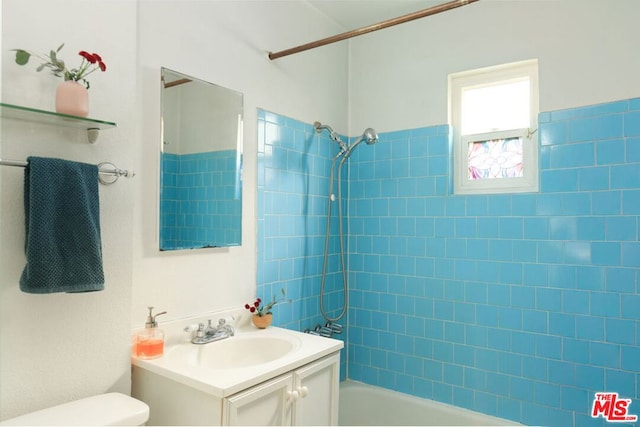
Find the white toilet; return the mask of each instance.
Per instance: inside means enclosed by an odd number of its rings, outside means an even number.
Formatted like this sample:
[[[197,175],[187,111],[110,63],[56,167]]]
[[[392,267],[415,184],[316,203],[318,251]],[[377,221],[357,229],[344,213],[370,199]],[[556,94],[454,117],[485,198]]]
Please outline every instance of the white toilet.
[[[126,395],[119,393],[108,393],[74,401],[27,414],[0,422],[1,426],[82,426],[137,426],[144,425],[149,417],[149,407],[145,403]]]

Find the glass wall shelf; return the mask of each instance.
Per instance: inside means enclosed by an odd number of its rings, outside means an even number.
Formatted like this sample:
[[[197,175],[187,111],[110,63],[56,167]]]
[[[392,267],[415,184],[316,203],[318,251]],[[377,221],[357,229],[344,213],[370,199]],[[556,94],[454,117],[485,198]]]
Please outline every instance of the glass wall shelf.
[[[88,137],[90,142],[96,142],[98,131],[117,127],[116,123],[84,117],[81,117],[25,107],[4,103],[0,103],[0,113],[3,118],[13,119],[79,129],[88,131]]]

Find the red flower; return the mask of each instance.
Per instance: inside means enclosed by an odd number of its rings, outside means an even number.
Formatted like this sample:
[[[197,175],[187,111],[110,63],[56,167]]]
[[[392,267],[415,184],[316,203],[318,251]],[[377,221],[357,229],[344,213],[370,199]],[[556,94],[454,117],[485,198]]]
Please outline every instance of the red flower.
[[[90,63],[93,64],[97,62],[98,60],[98,58],[96,58],[95,54],[92,54],[85,51],[80,51],[79,54],[81,56],[85,59]]]
[[[265,305],[262,304],[262,298],[255,298],[254,302],[246,304],[243,306],[252,313],[257,316],[262,316],[270,314],[273,307],[277,302],[275,295],[272,301]],[[283,296],[284,298],[285,293],[284,289],[281,290]]]
[[[80,51],[79,54],[82,58],[88,62],[85,65],[84,61],[79,70],[72,70],[72,72],[76,73],[75,77],[71,77],[74,80],[82,79],[85,82],[88,88],[88,82],[84,78],[84,77],[99,68],[102,72],[106,71],[106,64],[102,60],[101,56],[96,53],[90,53],[86,51]],[[96,68],[90,69],[90,64],[98,66]]]

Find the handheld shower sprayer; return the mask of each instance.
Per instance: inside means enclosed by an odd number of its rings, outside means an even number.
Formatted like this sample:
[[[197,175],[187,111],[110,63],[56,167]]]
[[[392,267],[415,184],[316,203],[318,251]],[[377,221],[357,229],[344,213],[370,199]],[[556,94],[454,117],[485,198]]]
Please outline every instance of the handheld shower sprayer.
[[[345,154],[345,159],[349,157],[357,145],[364,141],[368,145],[372,145],[378,142],[379,137],[375,130],[371,128],[367,128],[359,138],[356,142],[349,145]]]
[[[362,137],[368,145],[370,145],[375,144],[378,140],[379,138],[377,133],[374,129],[370,128],[367,128],[364,132],[362,136]]]

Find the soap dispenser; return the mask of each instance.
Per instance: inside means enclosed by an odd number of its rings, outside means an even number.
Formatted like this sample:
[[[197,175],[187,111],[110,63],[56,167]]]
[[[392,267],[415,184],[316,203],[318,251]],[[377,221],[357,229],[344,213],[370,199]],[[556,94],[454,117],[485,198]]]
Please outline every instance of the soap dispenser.
[[[135,335],[133,346],[135,356],[142,359],[153,359],[162,356],[164,349],[164,335],[163,331],[159,329],[156,319],[158,315],[166,314],[166,311],[153,315],[153,307],[148,307],[149,313],[145,325],[145,329]]]

